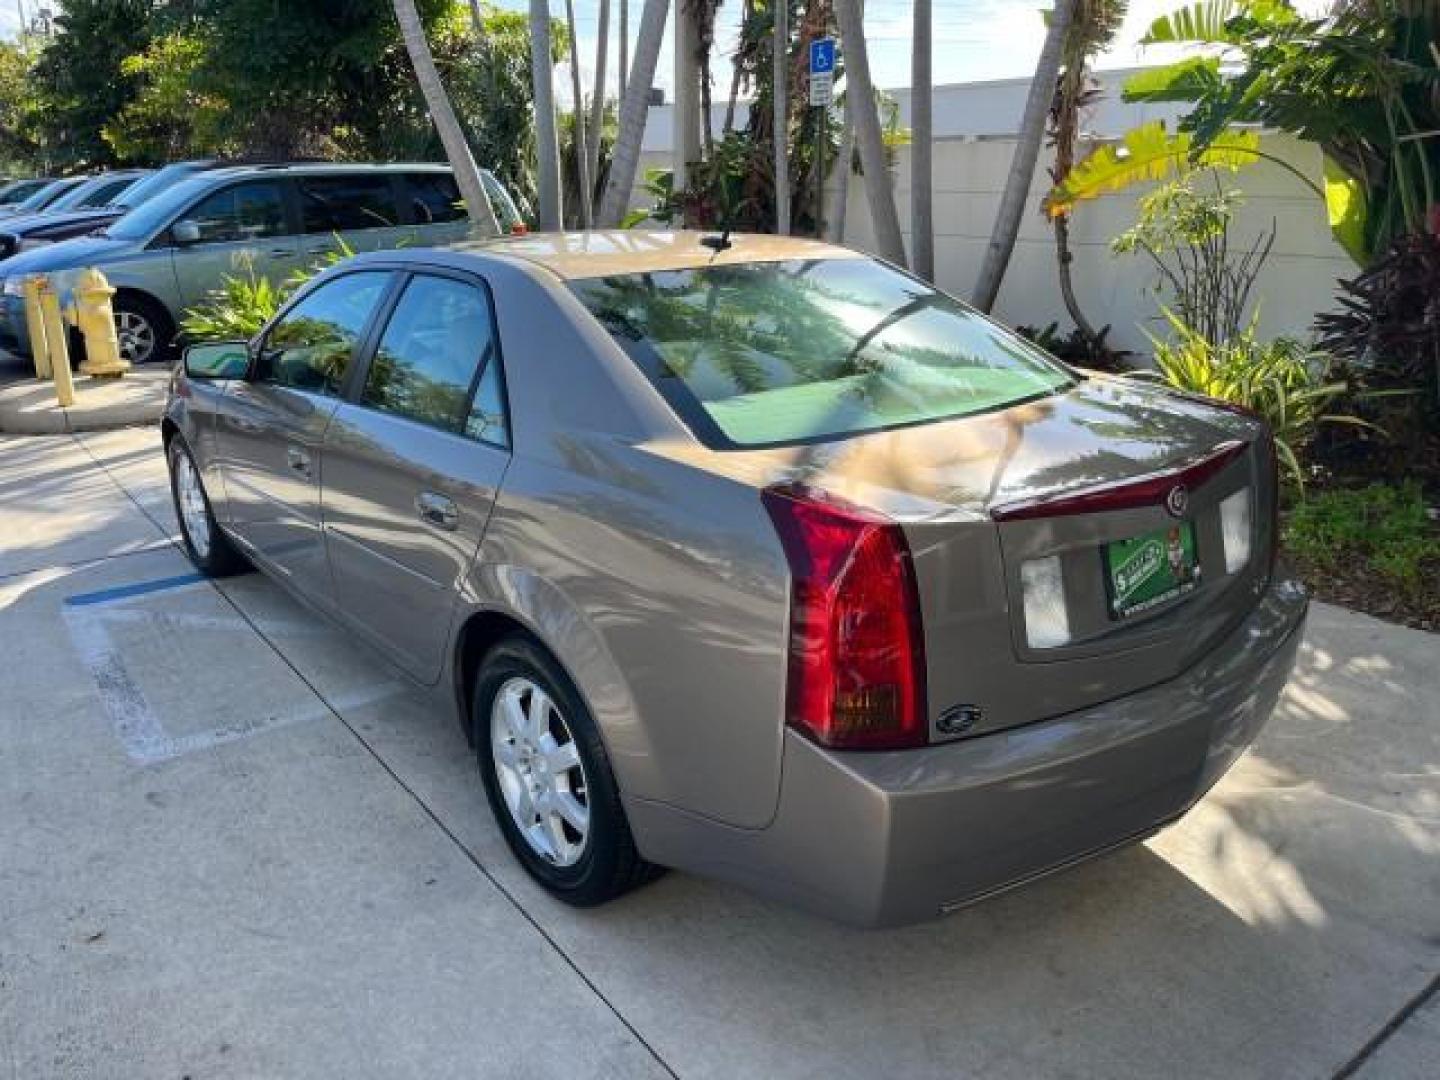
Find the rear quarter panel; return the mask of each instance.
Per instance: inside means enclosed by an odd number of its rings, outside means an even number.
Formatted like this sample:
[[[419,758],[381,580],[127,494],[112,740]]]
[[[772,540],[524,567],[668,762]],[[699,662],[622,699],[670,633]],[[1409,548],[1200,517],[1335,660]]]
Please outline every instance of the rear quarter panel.
[[[559,285],[499,266],[485,272],[495,297],[510,407],[514,456],[466,587],[464,609],[505,611],[533,630],[570,673],[596,717],[626,799],[655,800],[740,827],[762,827],[772,819],[779,793],[789,577],[781,550],[754,487],[672,459],[664,451],[675,439],[689,439],[675,421],[639,373]]]

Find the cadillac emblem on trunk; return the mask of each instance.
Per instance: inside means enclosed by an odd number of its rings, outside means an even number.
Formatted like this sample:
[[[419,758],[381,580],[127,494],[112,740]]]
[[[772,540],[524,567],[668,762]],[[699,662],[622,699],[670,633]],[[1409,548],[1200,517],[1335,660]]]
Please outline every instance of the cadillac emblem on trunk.
[[[1169,514],[1176,518],[1183,518],[1188,508],[1189,495],[1185,486],[1177,484],[1166,494],[1165,506]]]

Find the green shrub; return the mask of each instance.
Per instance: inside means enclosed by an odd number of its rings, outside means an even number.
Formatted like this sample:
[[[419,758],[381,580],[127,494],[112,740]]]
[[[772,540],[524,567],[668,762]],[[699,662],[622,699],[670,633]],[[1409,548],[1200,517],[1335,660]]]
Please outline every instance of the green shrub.
[[[311,267],[298,269],[278,285],[255,273],[253,262],[243,258],[238,263],[243,273],[225,276],[220,287],[210,292],[205,299],[185,312],[180,323],[182,333],[191,342],[250,340],[273,317],[289,296],[323,270],[354,254],[353,249],[336,235],[337,248],[327,253]]]
[[[1411,589],[1425,586],[1427,562],[1440,560],[1440,532],[1429,518],[1419,483],[1409,482],[1396,487],[1376,483],[1359,489],[1336,489],[1315,493],[1297,504],[1289,516],[1285,531],[1285,546],[1298,558],[1321,572],[1338,572],[1351,569],[1357,563],[1395,586]]]
[[[1165,315],[1176,335],[1174,343],[1153,339],[1158,377],[1168,385],[1238,405],[1261,416],[1273,431],[1284,476],[1303,489],[1304,476],[1300,458],[1321,423],[1345,423],[1372,426],[1354,416],[1333,414],[1327,410],[1350,389],[1345,381],[1332,378],[1330,357],[1310,349],[1296,339],[1281,337],[1264,343],[1257,338],[1254,321],[1222,344],[1215,345],[1167,309]]]

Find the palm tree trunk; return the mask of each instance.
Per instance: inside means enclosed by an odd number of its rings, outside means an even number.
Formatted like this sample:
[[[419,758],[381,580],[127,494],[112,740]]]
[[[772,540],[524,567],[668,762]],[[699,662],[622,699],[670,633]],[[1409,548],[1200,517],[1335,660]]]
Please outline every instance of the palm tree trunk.
[[[913,27],[911,122],[912,132],[911,222],[912,238],[912,269],[924,280],[934,282],[933,167],[932,20],[931,0],[914,0]]]
[[[1065,36],[1073,14],[1073,0],[1058,0],[1051,13],[1048,30],[1029,90],[1010,171],[1001,199],[991,237],[971,301],[982,311],[989,312],[993,307],[1014,248],[1044,134],[1047,116],[1053,98],[1060,67]]]
[[[440,137],[475,231],[484,236],[498,236],[500,229],[474,158],[434,62],[414,0],[393,0],[393,6],[404,42],[430,115]]]
[[[611,167],[598,219],[602,227],[617,227],[629,202],[638,166],[649,101],[669,8],[669,0],[645,0],[635,52],[634,64],[622,102],[619,129]]]
[[[1074,291],[1072,268],[1073,256],[1069,243],[1069,219],[1067,215],[1059,215],[1053,221],[1060,287],[1064,305],[1083,337],[1092,342],[1098,342],[1097,333],[1082,311]]]
[[[573,0],[566,0],[567,23],[569,32],[569,43],[573,101],[574,158],[576,163],[580,223],[582,228],[588,231],[593,227],[592,214],[593,192],[590,185],[589,154],[586,129],[585,110],[578,59],[578,45]]]
[[[562,204],[558,142],[555,119],[550,15],[546,0],[530,0],[529,13],[533,94],[536,120],[537,191],[539,224],[542,230],[553,231],[563,228]]]
[[[788,61],[789,47],[788,0],[771,0],[774,13],[772,36],[773,71],[772,80],[774,180],[774,191],[776,207],[776,233],[787,236],[791,231],[788,139],[789,99],[789,78]]]
[[[736,108],[739,90],[742,77],[742,69],[737,56],[732,65],[732,76],[725,117],[722,129],[722,137],[727,136],[733,131]],[[744,0],[741,15],[742,28],[751,15],[751,0]]]
[[[609,28],[610,0],[600,0],[599,6],[595,77],[588,134],[589,138],[589,174],[591,178],[590,197],[595,198],[595,179],[598,175],[604,118],[606,90],[605,82],[609,48],[608,41]]]
[[[865,178],[865,186],[879,255],[899,265],[905,265],[905,254],[890,174],[886,164],[882,133],[870,71],[862,21],[858,0],[835,0],[835,11],[846,56],[847,106],[854,128]]]
[[[836,193],[833,206],[827,217],[828,238],[832,243],[844,244],[849,193],[855,145],[854,128],[850,118],[848,102],[845,109],[840,149],[837,159],[838,172]]]
[[[619,16],[618,93],[619,99],[623,101],[627,88],[629,76],[629,19],[628,0],[619,0]]]

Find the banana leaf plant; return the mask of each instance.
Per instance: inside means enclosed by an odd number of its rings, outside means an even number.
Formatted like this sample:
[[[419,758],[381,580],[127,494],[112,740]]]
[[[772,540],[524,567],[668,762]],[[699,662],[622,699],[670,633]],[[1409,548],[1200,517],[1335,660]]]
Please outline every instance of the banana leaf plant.
[[[1284,131],[1320,147],[1324,156],[1324,188],[1305,180],[1324,199],[1334,236],[1359,265],[1367,265],[1398,236],[1423,230],[1429,209],[1440,200],[1440,5],[1412,0],[1344,0],[1322,17],[1305,17],[1285,0],[1201,0],[1153,21],[1141,44],[1181,44],[1202,50],[1174,63],[1137,74],[1125,84],[1124,98],[1133,102],[1185,102],[1191,105],[1170,148],[1193,167],[1215,164],[1214,151],[1234,162],[1237,135],[1254,133],[1240,124]],[[1093,168],[1077,167],[1068,190],[1051,192],[1050,205],[1062,206],[1143,180],[1161,179],[1155,171],[1173,166],[1151,124],[1140,142],[1149,155],[1122,168],[1114,159],[1119,149],[1101,146]],[[1255,139],[1251,160],[1269,158]]]

